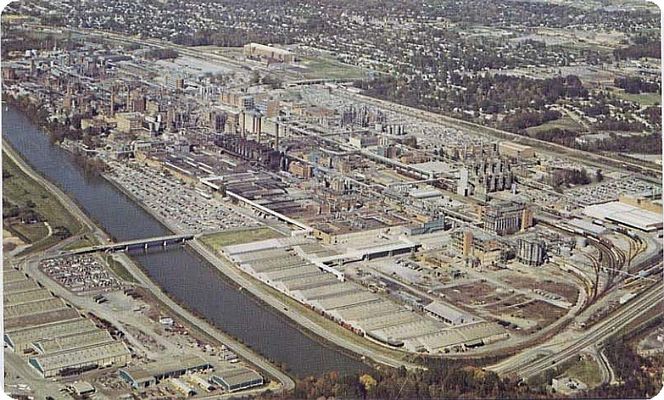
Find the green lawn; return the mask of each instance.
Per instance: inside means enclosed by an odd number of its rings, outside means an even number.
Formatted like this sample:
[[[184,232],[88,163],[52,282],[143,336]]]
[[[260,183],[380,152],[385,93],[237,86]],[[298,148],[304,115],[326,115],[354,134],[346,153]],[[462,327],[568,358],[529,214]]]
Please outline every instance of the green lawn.
[[[594,360],[586,358],[586,359],[577,361],[572,364],[570,368],[565,371],[565,375],[580,380],[592,388],[600,384],[601,382],[601,374],[599,370],[599,367]]]
[[[88,247],[99,244],[98,241],[94,240],[90,240],[89,238],[82,238],[84,239],[77,240],[66,245],[66,246],[62,247],[62,250],[72,250],[82,248],[84,247]]]
[[[11,230],[24,240],[29,243],[35,243],[47,237],[48,233],[48,229],[45,224],[40,222],[40,223],[31,224],[13,223],[9,224]]]
[[[206,244],[217,251],[222,247],[231,245],[240,244],[269,239],[283,237],[283,235],[272,229],[265,227],[258,228],[227,231],[206,235],[200,239]]]
[[[657,93],[646,93],[634,94],[626,93],[623,89],[613,88],[609,92],[623,99],[637,103],[643,106],[648,106],[656,104],[661,104],[661,94]]]
[[[562,117],[556,120],[547,122],[541,125],[528,128],[526,130],[529,134],[533,134],[538,132],[547,131],[556,128],[575,132],[579,132],[584,130],[583,126],[582,126],[570,117],[565,115],[562,116]]]
[[[5,205],[3,213],[14,206],[24,210],[30,209],[38,214],[47,221],[53,230],[65,228],[72,234],[79,232],[82,228],[78,222],[52,194],[22,171],[5,153],[2,160],[3,177],[3,189],[2,194]],[[55,235],[47,238],[48,230],[43,223],[25,224],[18,222],[8,224],[7,228],[21,236],[25,241],[36,245],[32,247],[45,248],[59,240]]]
[[[133,276],[125,267],[121,262],[115,260],[111,255],[105,256],[105,260],[108,266],[113,272],[117,276],[121,279],[125,281],[135,283],[139,283]]]
[[[366,72],[360,68],[342,63],[331,57],[322,56],[314,57],[308,57],[306,56],[301,58],[300,65],[307,67],[307,71],[303,73],[307,79],[360,79],[366,77]]]

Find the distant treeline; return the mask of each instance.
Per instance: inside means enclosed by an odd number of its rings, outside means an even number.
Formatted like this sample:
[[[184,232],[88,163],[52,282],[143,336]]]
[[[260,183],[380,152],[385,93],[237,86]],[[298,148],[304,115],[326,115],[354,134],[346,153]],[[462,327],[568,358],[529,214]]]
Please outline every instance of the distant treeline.
[[[638,59],[644,57],[661,58],[661,44],[659,40],[649,40],[643,43],[637,43],[623,48],[615,49],[613,53],[616,60],[633,59]]]
[[[167,59],[173,59],[178,57],[179,53],[175,49],[169,48],[162,49],[152,49],[148,50],[143,54],[146,58],[154,60]]]
[[[634,94],[638,94],[642,92],[652,93],[656,93],[660,91],[660,86],[658,83],[645,81],[638,77],[621,77],[613,79],[615,86],[624,89],[628,93]]]

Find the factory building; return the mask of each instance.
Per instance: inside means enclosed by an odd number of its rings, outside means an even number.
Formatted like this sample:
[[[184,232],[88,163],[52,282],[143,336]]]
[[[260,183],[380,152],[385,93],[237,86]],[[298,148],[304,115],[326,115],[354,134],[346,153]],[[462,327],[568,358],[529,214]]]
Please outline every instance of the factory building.
[[[488,205],[484,211],[484,229],[502,236],[512,234],[526,229],[532,226],[533,222],[533,218],[532,211],[523,204],[508,202],[502,202]]]
[[[495,237],[486,234],[482,232],[474,232],[469,229],[456,231],[452,235],[452,245],[457,252],[465,259],[472,264],[477,266],[482,265],[492,265],[505,260],[505,253],[502,246]]]
[[[227,392],[233,392],[263,385],[264,381],[263,377],[256,371],[243,367],[221,371],[210,378],[211,382],[223,388]]]
[[[453,325],[458,325],[475,322],[475,319],[470,315],[439,301],[435,301],[424,307],[424,311],[435,318],[439,319],[448,324]]]
[[[433,217],[427,221],[420,224],[407,226],[404,229],[405,234],[409,236],[413,236],[422,234],[426,234],[436,232],[445,229],[445,224],[446,222],[444,213]]]
[[[94,345],[82,348],[49,354],[41,355],[29,358],[28,362],[33,367],[45,378],[53,377],[61,374],[65,374],[70,370],[93,368],[115,365],[126,365],[131,357],[129,350],[123,342],[119,341],[111,341],[101,345]]]
[[[503,141],[498,144],[498,151],[501,156],[515,158],[520,160],[529,158],[533,158],[535,154],[534,149],[530,146],[518,144],[518,143]]]
[[[196,356],[185,356],[183,357],[174,359],[143,367],[134,366],[120,369],[118,372],[119,377],[126,381],[134,388],[143,388],[154,385],[165,379],[179,377],[187,373],[206,370],[212,368],[211,364],[200,357]]]
[[[538,266],[543,265],[546,260],[546,244],[544,241],[533,239],[523,239],[519,238],[518,243],[517,260],[525,265],[534,266]]]
[[[625,194],[621,194],[618,199],[620,203],[626,204],[631,206],[640,208],[647,211],[655,213],[662,214],[663,212],[661,193],[657,191],[653,191],[653,193],[647,193],[636,195]]]
[[[585,207],[583,213],[591,218],[613,222],[631,228],[638,229],[645,232],[656,231],[664,226],[661,213],[654,212],[622,202],[614,201]]]
[[[485,196],[489,193],[511,189],[514,182],[514,176],[511,169],[511,165],[503,158],[483,158],[476,160],[467,168],[461,168],[459,171],[459,179],[457,183],[457,194],[464,196]]]
[[[15,352],[20,353],[32,347],[32,343],[43,338],[48,338],[52,340],[56,339],[62,336],[66,336],[75,335],[79,333],[97,330],[93,322],[89,320],[81,318],[65,321],[40,326],[24,327],[11,330],[5,330],[4,335],[4,340],[7,346]]]
[[[32,347],[40,354],[48,354],[72,350],[84,346],[89,346],[101,344],[113,341],[113,339],[107,331],[99,329],[95,329],[90,331],[73,334],[56,338],[43,338],[32,343]]]
[[[278,151],[272,149],[269,145],[263,144],[253,140],[246,139],[238,135],[229,134],[220,135],[214,140],[215,144],[232,154],[248,161],[255,161],[267,168],[273,170],[278,170],[281,164],[280,162],[282,157]]]
[[[35,301],[44,300],[52,297],[52,295],[47,289],[39,288],[37,289],[29,290],[21,292],[15,293],[4,294],[4,305],[9,306],[17,304],[31,302]]]
[[[226,246],[222,252],[238,265],[240,269],[357,334],[390,347],[404,347],[410,351],[439,352],[450,346],[468,346],[489,340],[496,335],[503,335],[505,331],[494,323],[478,323],[472,316],[450,310],[443,312],[440,307],[431,307],[431,318],[414,312],[355,283],[345,281],[342,273],[329,266],[347,259],[355,260],[402,250],[409,251],[412,245],[393,242],[389,244],[378,243],[371,246],[364,246],[356,234],[348,234],[339,239],[353,244],[357,248],[349,247],[344,255],[330,250],[317,243],[310,243],[306,238],[273,239],[247,244]],[[475,324],[476,328],[471,329],[472,335],[466,335],[448,330],[444,320],[449,324],[458,324],[454,329],[465,328],[467,324]],[[316,254],[312,261],[304,254]]]
[[[247,58],[270,62],[293,63],[295,60],[295,54],[292,52],[287,50],[264,45],[256,43],[251,43],[244,46],[243,53]]]
[[[131,133],[135,131],[143,129],[143,117],[140,113],[132,112],[127,112],[125,113],[119,113],[115,116],[117,124],[117,131],[124,133]]]
[[[288,171],[295,176],[303,179],[307,179],[313,177],[313,168],[308,164],[303,163],[299,161],[294,161],[289,164]]]
[[[39,287],[33,280],[29,279],[21,272],[11,269],[5,269],[2,276],[11,282],[4,287],[4,298],[8,304],[5,308],[4,340],[6,347],[18,354],[39,354],[29,358],[28,363],[44,377],[48,378],[63,374],[75,373],[81,370],[116,364],[125,365],[130,359],[130,352],[123,342],[114,340],[107,331],[98,328],[92,321],[82,318],[76,309],[70,307],[60,298],[54,296],[47,290]]]
[[[188,397],[196,395],[196,392],[192,386],[181,380],[176,378],[171,378],[173,379],[169,379],[168,383],[170,383],[174,388],[174,389],[185,397]]]

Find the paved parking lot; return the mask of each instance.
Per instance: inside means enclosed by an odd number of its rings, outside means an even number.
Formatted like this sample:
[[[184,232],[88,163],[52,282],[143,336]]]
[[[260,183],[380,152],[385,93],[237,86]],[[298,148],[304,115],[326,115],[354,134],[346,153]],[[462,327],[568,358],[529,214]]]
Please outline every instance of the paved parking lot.
[[[240,213],[224,202],[207,194],[203,194],[189,184],[185,183],[154,169],[143,166],[139,168],[135,165],[128,164],[112,163],[112,178],[143,203],[161,217],[185,232],[196,233],[214,232],[227,229],[260,226],[258,222],[245,215]]]

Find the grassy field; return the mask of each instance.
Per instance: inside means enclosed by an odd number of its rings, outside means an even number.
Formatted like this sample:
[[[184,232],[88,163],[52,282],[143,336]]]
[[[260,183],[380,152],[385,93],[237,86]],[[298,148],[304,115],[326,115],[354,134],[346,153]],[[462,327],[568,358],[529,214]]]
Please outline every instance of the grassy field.
[[[657,93],[647,93],[633,94],[627,93],[622,89],[614,88],[609,91],[613,94],[625,100],[631,101],[639,104],[643,106],[648,106],[657,104],[661,104],[661,94]]]
[[[283,235],[272,229],[265,227],[260,228],[226,231],[208,235],[201,238],[204,243],[217,251],[222,247],[230,245],[240,244],[269,239],[283,237]]]
[[[579,132],[584,130],[583,126],[582,126],[570,117],[565,115],[558,119],[559,120],[550,121],[538,126],[527,128],[526,131],[530,134],[532,134],[557,128],[570,131]]]
[[[85,247],[89,247],[100,243],[96,240],[90,240],[89,238],[85,238],[83,239],[77,240],[68,244],[67,245],[62,247],[62,250],[72,250],[81,248]]]
[[[361,69],[357,67],[345,64],[328,57],[321,56],[317,57],[303,57],[299,63],[307,69],[303,74],[306,79],[316,79],[320,78],[335,79],[360,79],[366,77],[366,73]]]
[[[17,223],[13,223],[9,224],[11,229],[17,236],[23,240],[28,243],[35,243],[47,237],[49,231],[46,225],[40,222],[40,223],[29,224]]]
[[[53,230],[59,227],[64,227],[74,234],[80,231],[82,227],[78,222],[53,195],[26,174],[4,153],[2,162],[3,174],[3,200],[8,205],[13,205],[23,208],[31,208],[45,219]],[[44,223],[26,224],[16,222],[8,224],[7,228],[20,236],[26,241],[35,245],[34,247],[45,248],[59,240],[56,236],[48,236],[48,229]]]
[[[601,383],[601,374],[599,371],[599,367],[595,361],[587,358],[586,359],[577,361],[572,364],[570,368],[565,371],[565,375],[579,380],[591,387],[595,387]]]
[[[113,272],[117,276],[121,279],[127,282],[138,283],[138,282],[133,276],[125,267],[122,263],[114,259],[110,254],[104,257],[106,262],[108,266]]]

